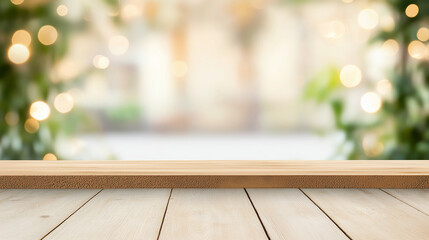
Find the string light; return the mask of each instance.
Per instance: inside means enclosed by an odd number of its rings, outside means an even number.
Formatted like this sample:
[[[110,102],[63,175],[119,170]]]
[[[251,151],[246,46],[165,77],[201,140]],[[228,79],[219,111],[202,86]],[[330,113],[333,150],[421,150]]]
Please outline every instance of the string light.
[[[68,7],[66,5],[62,4],[58,6],[56,10],[57,14],[60,16],[66,16],[68,13]]]
[[[413,18],[417,16],[419,12],[419,7],[415,4],[411,4],[409,5],[408,5],[405,11],[406,16],[410,17],[408,18]]]
[[[387,31],[392,31],[395,27],[395,22],[392,16],[382,16],[380,19],[380,26],[382,30]]]
[[[175,61],[172,65],[172,76],[180,78],[186,76],[186,75],[188,71],[188,67],[186,63],[182,61]]]
[[[429,29],[425,27],[423,27],[418,30],[417,35],[418,40],[422,41],[423,42],[427,41],[428,39],[429,41]]]
[[[23,0],[11,0],[11,3],[15,5],[19,5],[23,3],[25,1]]]
[[[340,75],[340,79],[342,83],[344,86],[349,88],[356,87],[361,82],[362,76],[361,71],[357,66],[353,65],[345,65],[341,70]]]
[[[101,69],[105,69],[109,66],[110,62],[109,58],[105,57],[107,56],[100,55],[96,55],[93,59],[93,65],[97,68]]]
[[[375,157],[379,155],[383,152],[384,148],[384,145],[378,140],[376,135],[371,133],[367,134],[365,134],[362,141],[362,146],[364,151],[367,156],[371,157]]]
[[[427,50],[426,46],[421,42],[420,41],[414,40],[408,46],[408,52],[411,57],[417,59],[422,59],[425,57]]]
[[[58,35],[56,28],[50,25],[45,25],[40,28],[38,32],[38,38],[40,42],[44,45],[51,45],[55,43],[57,39]]]
[[[374,29],[377,25],[379,21],[379,18],[377,12],[371,9],[365,9],[361,11],[358,16],[358,22],[361,27],[367,30],[369,30]]]
[[[32,118],[30,118],[26,120],[24,124],[24,128],[28,133],[32,134],[37,132],[39,128],[39,122],[36,120]]]
[[[377,91],[382,95],[386,95],[390,93],[392,90],[392,85],[389,80],[385,79],[381,79],[383,80],[378,81],[376,87]]]
[[[370,113],[374,113],[378,111],[381,108],[382,104],[381,97],[380,99],[379,95],[374,92],[367,92],[361,97],[361,101],[360,101],[362,109],[366,112]]]
[[[125,53],[127,51],[129,46],[129,42],[127,38],[123,36],[119,35],[112,37],[109,42],[109,49],[112,54],[117,55],[121,55]]]
[[[14,126],[18,123],[19,119],[19,117],[17,113],[15,112],[8,112],[5,116],[5,121],[8,125],[13,126]]]
[[[41,101],[37,101],[33,103],[32,103],[30,107],[30,115],[35,119],[40,121],[44,120],[49,117],[50,113],[50,108],[45,102]]]
[[[339,21],[330,21],[332,22],[328,22],[323,28],[323,35],[325,38],[332,39],[338,39],[342,37],[344,35],[345,29],[344,23],[343,23]]]
[[[22,64],[26,62],[29,58],[30,57],[30,53],[27,47],[21,44],[13,44],[8,50],[8,57],[10,61],[16,64]]]
[[[399,45],[397,41],[393,39],[388,39],[383,43],[382,47],[385,52],[390,55],[395,55],[399,50]]]
[[[30,45],[31,41],[31,36],[29,32],[25,30],[17,30],[13,35],[11,40],[12,44],[21,44],[27,47]]]
[[[56,161],[57,159],[57,158],[54,154],[50,153],[48,153],[44,155],[43,160],[50,161]]]
[[[57,111],[61,113],[66,113],[72,110],[72,109],[74,105],[74,100],[72,96],[68,93],[59,93],[55,98],[54,102],[54,106]]]

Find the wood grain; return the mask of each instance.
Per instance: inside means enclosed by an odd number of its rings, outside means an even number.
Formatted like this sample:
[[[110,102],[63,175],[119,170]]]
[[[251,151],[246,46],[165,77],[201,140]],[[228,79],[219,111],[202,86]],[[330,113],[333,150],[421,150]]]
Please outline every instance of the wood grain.
[[[244,187],[253,188],[265,187],[300,188],[429,188],[429,161],[244,161],[234,161],[222,160],[220,161],[0,161],[0,188],[144,188],[240,188]]]
[[[0,239],[10,240],[31,239],[40,239],[68,217],[98,192],[100,190],[5,190],[0,193]]]
[[[171,189],[117,189],[115,190],[104,190],[89,202],[65,222],[47,236],[45,239],[56,239],[69,240],[74,239],[78,240],[85,239],[156,239],[159,232],[167,203]]]
[[[239,239],[267,239],[266,235],[260,222],[244,190],[242,189],[173,189],[172,194],[160,235],[160,240],[169,239],[190,239],[221,239],[225,240],[230,239],[234,240]]]
[[[247,189],[250,197],[271,239],[275,240],[280,239],[290,239],[301,240],[314,239],[325,240],[349,239],[329,218],[298,189]]]
[[[407,239],[427,239],[429,235],[429,216],[419,211],[378,189],[303,189],[303,191],[353,239],[375,240],[382,239],[400,240]]]
[[[382,189],[387,192],[393,196],[403,201],[417,209],[429,215],[429,189]]]

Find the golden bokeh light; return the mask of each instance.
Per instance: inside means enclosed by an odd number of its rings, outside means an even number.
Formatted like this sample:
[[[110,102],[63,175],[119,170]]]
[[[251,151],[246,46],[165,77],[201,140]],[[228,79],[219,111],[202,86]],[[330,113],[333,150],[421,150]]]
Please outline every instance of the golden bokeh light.
[[[47,103],[46,103],[42,101],[37,101],[33,103],[32,103],[30,107],[30,116],[37,120],[41,121],[46,119],[49,117],[50,113],[50,108]]]
[[[127,38],[123,36],[119,35],[112,37],[109,41],[109,49],[112,54],[117,55],[121,55],[125,53],[128,50],[129,46],[129,42]]]
[[[378,94],[374,92],[366,92],[361,98],[360,104],[361,104],[362,109],[366,112],[370,113],[374,113],[378,111],[381,107],[382,105],[382,101]]]
[[[322,29],[323,35],[325,38],[330,39],[337,39],[341,38],[344,34],[346,29],[344,23],[339,21],[330,21],[324,25]]]
[[[367,133],[369,134],[365,134],[362,140],[362,147],[366,155],[370,157],[375,157],[379,155],[383,152],[384,148],[384,147],[383,143],[379,141],[376,135],[371,133]]]
[[[12,44],[21,44],[27,47],[30,45],[31,41],[31,36],[29,32],[25,30],[17,30],[13,35],[11,40]]]
[[[57,160],[57,158],[54,154],[50,153],[48,153],[44,155],[43,160],[49,161],[53,161]]]
[[[418,30],[417,35],[418,40],[422,41],[423,42],[427,41],[428,39],[429,41],[429,29],[425,27],[423,27]]]
[[[57,14],[60,16],[66,16],[68,13],[68,7],[66,5],[62,4],[58,6],[56,10]]]
[[[31,134],[36,133],[38,131],[39,127],[39,122],[36,120],[32,118],[30,118],[25,121],[24,126],[25,131],[26,131]]]
[[[382,30],[390,32],[390,31],[394,30],[395,26],[395,21],[392,16],[382,16],[380,19],[380,27]]]
[[[121,13],[122,17],[124,17],[126,19],[130,19],[139,16],[141,13],[137,7],[136,5],[129,3],[131,4],[127,4],[122,8]]]
[[[72,60],[68,59],[63,59],[63,60],[57,63],[54,68],[55,78],[51,79],[55,82],[62,81],[67,81],[71,80],[76,77],[79,73],[78,68],[79,68],[76,62]]]
[[[389,39],[385,41],[382,46],[384,52],[388,54],[389,55],[394,55],[398,53],[399,49],[399,45],[397,41],[393,39]]]
[[[361,82],[362,78],[361,70],[356,66],[354,65],[346,65],[341,69],[340,76],[341,83],[346,87],[350,88],[355,87]]]
[[[8,125],[13,126],[14,126],[18,123],[19,119],[19,115],[15,112],[8,112],[5,116],[5,121]]]
[[[27,47],[21,44],[13,44],[8,50],[8,57],[11,62],[17,64],[22,64],[26,62],[29,58],[30,57],[30,53]]]
[[[72,109],[74,105],[74,100],[72,96],[68,93],[59,93],[55,98],[54,102],[54,106],[57,111],[61,113],[66,113],[72,110]]]
[[[106,56],[100,55],[96,55],[93,59],[93,64],[96,68],[101,69],[106,69],[110,64],[110,60]]]
[[[376,87],[377,91],[382,95],[388,95],[392,90],[392,86],[391,82],[387,79],[383,79],[379,81],[378,80]]]
[[[421,42],[417,40],[413,40],[408,46],[408,52],[411,57],[417,59],[423,59],[428,51],[425,45]]]
[[[413,18],[417,16],[419,12],[419,7],[415,4],[411,4],[409,5],[408,5],[405,11],[406,16],[410,17],[408,18]]]
[[[342,0],[342,2],[347,3],[351,3],[355,0]]]
[[[180,78],[186,76],[186,75],[188,71],[188,65],[183,61],[175,61],[172,65],[172,75],[175,77]]]
[[[361,11],[358,16],[358,22],[361,27],[367,30],[369,30],[374,29],[377,25],[379,21],[379,18],[377,12],[371,9],[365,9]]]
[[[56,28],[50,25],[45,25],[40,28],[38,32],[38,38],[40,42],[44,45],[51,45],[55,43],[57,39],[58,35]]]
[[[23,3],[25,1],[23,0],[11,0],[11,3],[15,5],[19,5]]]

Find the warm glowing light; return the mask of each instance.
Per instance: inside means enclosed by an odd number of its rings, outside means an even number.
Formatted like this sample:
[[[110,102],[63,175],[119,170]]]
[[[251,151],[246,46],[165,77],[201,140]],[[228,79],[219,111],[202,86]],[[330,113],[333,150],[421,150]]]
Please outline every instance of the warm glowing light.
[[[45,102],[41,101],[37,101],[33,103],[32,103],[30,107],[30,114],[34,119],[39,120],[39,121],[44,120],[49,117],[50,113],[50,108]]]
[[[15,5],[19,5],[23,3],[25,1],[23,0],[11,0],[11,3]]]
[[[62,4],[58,6],[56,10],[57,14],[60,16],[64,16],[68,14],[68,7],[66,5]]]
[[[377,12],[371,9],[365,9],[361,11],[358,16],[358,22],[361,27],[367,30],[368,30],[372,29],[376,27],[379,21],[379,18]]]
[[[345,24],[339,21],[332,21],[327,23],[323,27],[323,35],[325,38],[332,39],[338,39],[342,37],[344,35],[345,31]]]
[[[364,135],[362,142],[362,146],[364,151],[367,156],[371,157],[375,157],[379,155],[383,152],[384,148],[384,147],[383,143],[379,141],[376,135],[374,134],[369,133],[369,134]]]
[[[10,61],[16,64],[21,64],[26,62],[29,58],[30,57],[30,53],[27,47],[21,44],[13,44],[8,50],[8,57]]]
[[[347,3],[351,3],[355,0],[342,0],[342,2]]]
[[[395,27],[395,22],[393,18],[394,17],[388,16],[384,16],[380,18],[380,26],[382,30],[387,31],[392,31]]]
[[[419,7],[415,4],[411,4],[409,5],[408,5],[405,11],[406,16],[407,16],[411,18],[413,18],[417,16],[419,12]]]
[[[386,95],[390,93],[392,90],[392,85],[390,81],[386,79],[384,79],[379,81],[378,80],[376,87],[377,91],[382,95]]]
[[[110,62],[108,57],[101,55],[96,55],[93,59],[93,65],[97,68],[101,69],[105,69],[109,66]]]
[[[66,81],[70,80],[76,77],[78,74],[79,73],[77,63],[72,60],[69,59],[65,59],[56,64],[56,65],[54,69],[55,70],[56,76],[59,79],[52,79],[55,81],[60,81],[58,80]]]
[[[38,131],[39,127],[39,122],[36,120],[32,118],[30,118],[26,120],[24,124],[24,128],[28,133],[32,134]]]
[[[418,30],[417,35],[418,40],[422,41],[423,42],[427,41],[428,39],[429,41],[429,29],[425,27],[423,27]]]
[[[51,45],[56,42],[58,35],[56,28],[50,25],[45,25],[39,29],[38,36],[39,41],[43,44],[46,45]]]
[[[19,117],[17,113],[15,112],[8,112],[5,116],[5,121],[8,125],[13,126],[14,126],[18,123],[19,119]]]
[[[182,61],[175,61],[172,65],[172,76],[180,78],[186,76],[186,75],[188,71],[188,67],[186,63]]]
[[[129,42],[127,38],[123,36],[119,35],[111,38],[109,42],[109,49],[112,54],[117,55],[121,55],[125,53],[128,49],[129,45]]]
[[[25,30],[17,30],[13,35],[11,40],[12,44],[21,44],[27,47],[30,45],[31,41],[31,36],[29,32]]]
[[[362,109],[366,112],[370,113],[374,113],[378,111],[381,108],[382,104],[381,98],[374,92],[367,92],[361,97],[361,101],[360,101]]]
[[[72,109],[74,105],[74,100],[72,96],[68,93],[59,93],[55,98],[54,102],[54,106],[57,111],[61,113],[66,113],[72,110]]]
[[[140,12],[138,8],[133,4],[126,4],[122,9],[121,13],[124,18],[128,19],[133,18],[140,15]]]
[[[408,52],[410,56],[416,59],[420,59],[424,58],[427,52],[427,48],[426,47],[422,42],[415,40],[408,45]]]
[[[397,41],[393,39],[388,39],[390,40],[386,40],[383,44],[382,47],[385,52],[390,55],[395,55],[399,50],[399,45]]]
[[[57,158],[54,154],[50,153],[48,153],[44,155],[43,160],[49,161],[53,161],[57,160]]]
[[[347,65],[342,68],[340,74],[340,79],[342,83],[344,86],[349,88],[356,87],[361,82],[362,76],[361,71],[357,66],[353,65]]]

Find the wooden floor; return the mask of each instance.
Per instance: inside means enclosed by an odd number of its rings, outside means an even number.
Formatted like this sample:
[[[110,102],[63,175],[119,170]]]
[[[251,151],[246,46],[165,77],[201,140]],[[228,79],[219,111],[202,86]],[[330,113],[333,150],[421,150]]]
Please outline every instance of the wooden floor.
[[[0,240],[37,239],[92,239],[264,239],[386,239],[429,239],[429,189],[243,189],[176,189],[73,189],[0,189]]]

